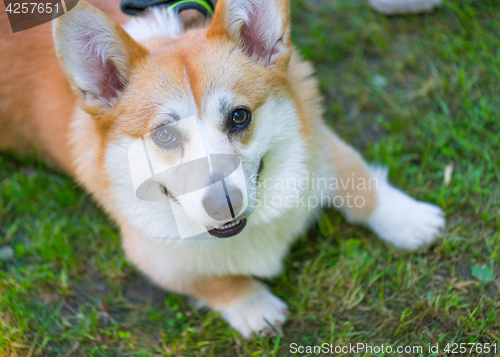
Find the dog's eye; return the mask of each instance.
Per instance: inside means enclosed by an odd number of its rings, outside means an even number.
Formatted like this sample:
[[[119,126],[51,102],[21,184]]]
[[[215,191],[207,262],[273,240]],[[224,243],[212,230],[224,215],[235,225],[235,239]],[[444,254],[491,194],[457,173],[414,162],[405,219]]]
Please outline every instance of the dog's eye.
[[[231,113],[231,128],[234,130],[242,129],[246,128],[249,124],[251,120],[251,113],[247,108],[243,107],[241,107],[234,109]]]
[[[161,147],[165,147],[173,145],[177,142],[177,139],[172,130],[167,128],[168,127],[163,126],[158,128],[153,131],[152,136],[153,140],[157,145]]]

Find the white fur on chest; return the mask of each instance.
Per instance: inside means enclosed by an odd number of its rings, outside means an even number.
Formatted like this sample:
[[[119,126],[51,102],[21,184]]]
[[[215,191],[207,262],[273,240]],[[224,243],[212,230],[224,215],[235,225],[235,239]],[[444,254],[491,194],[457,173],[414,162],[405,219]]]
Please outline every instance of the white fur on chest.
[[[183,23],[176,11],[168,11],[163,7],[154,7],[149,9],[145,15],[137,17],[131,17],[123,27],[128,34],[136,41],[143,41],[156,36],[165,37],[175,39],[180,38],[183,34]]]

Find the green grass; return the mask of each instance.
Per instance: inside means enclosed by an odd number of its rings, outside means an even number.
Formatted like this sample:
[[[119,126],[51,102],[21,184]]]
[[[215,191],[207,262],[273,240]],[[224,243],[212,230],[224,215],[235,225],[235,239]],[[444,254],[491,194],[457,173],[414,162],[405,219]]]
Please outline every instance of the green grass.
[[[345,139],[360,149],[368,160],[388,165],[392,182],[416,198],[440,204],[447,212],[448,226],[442,238],[428,249],[409,254],[389,247],[363,228],[349,226],[337,212],[327,210],[318,224],[293,247],[280,278],[268,282],[276,294],[287,302],[292,313],[284,329],[286,335],[245,341],[215,313],[198,312],[182,297],[165,293],[151,286],[124,258],[116,227],[72,180],[49,169],[39,162],[0,154],[0,245],[15,248],[15,259],[0,262],[0,356],[128,356],[133,355],[290,356],[289,343],[303,345],[360,343],[423,346],[456,342],[500,343],[500,18],[497,0],[456,1],[433,13],[400,17],[386,17],[371,10],[363,0],[292,0],[295,42],[305,57],[314,62],[325,100],[327,122]],[[444,167],[454,164],[451,184],[443,183]]]

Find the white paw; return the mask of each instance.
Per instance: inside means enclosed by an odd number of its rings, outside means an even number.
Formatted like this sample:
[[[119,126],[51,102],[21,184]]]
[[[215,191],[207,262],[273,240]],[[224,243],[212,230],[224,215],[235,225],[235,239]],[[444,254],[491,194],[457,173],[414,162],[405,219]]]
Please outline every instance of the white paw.
[[[379,178],[378,185],[378,196],[380,203],[366,224],[382,239],[390,243],[399,248],[410,250],[414,250],[429,245],[439,234],[441,229],[445,228],[445,223],[444,212],[437,206],[427,203],[418,201],[412,198],[401,191],[393,187],[388,183],[384,172],[379,171],[374,174]]]
[[[287,318],[288,312],[286,304],[281,300],[270,292],[266,286],[263,286],[246,298],[228,307],[217,309],[225,320],[234,328],[240,332],[243,337],[250,338],[255,334],[260,335],[267,335],[274,332],[281,333],[281,327]]]

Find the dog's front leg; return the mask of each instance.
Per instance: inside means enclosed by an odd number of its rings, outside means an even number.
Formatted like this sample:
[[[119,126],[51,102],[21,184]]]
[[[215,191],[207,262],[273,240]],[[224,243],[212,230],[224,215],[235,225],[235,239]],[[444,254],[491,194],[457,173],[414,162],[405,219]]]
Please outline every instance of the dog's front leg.
[[[430,244],[438,235],[440,231],[445,225],[444,213],[440,208],[434,205],[416,200],[390,185],[387,179],[387,169],[379,167],[371,167],[366,164],[361,155],[325,127],[321,132],[324,142],[329,143],[321,148],[320,160],[324,163],[319,171],[319,176],[335,180],[335,189],[331,192],[332,204],[341,211],[349,222],[367,225],[373,231],[382,239],[400,248],[411,250]]]
[[[249,338],[256,334],[263,335],[278,331],[286,319],[288,313],[286,304],[273,294],[266,285],[247,275],[230,275],[214,276],[205,272],[214,267],[201,264],[198,254],[204,251],[203,247],[198,251],[194,251],[194,246],[179,244],[166,244],[160,240],[146,238],[125,222],[121,222],[122,244],[128,259],[140,270],[157,284],[164,289],[196,298],[201,304],[221,313],[222,317],[245,337]],[[212,265],[223,265],[223,262],[213,261]]]
[[[281,326],[285,321],[288,313],[286,304],[272,293],[266,285],[251,277],[245,276],[225,276],[201,278],[185,282],[170,282],[164,288],[197,298],[201,304],[221,313],[223,318],[246,338],[251,338],[254,334],[265,335],[275,332],[281,332]]]

